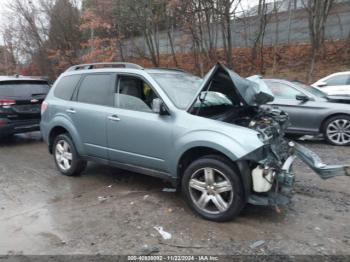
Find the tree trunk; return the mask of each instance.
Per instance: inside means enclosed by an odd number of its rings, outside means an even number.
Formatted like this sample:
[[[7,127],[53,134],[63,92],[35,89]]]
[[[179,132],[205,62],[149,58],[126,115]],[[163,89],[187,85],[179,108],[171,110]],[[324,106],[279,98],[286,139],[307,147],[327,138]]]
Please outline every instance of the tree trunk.
[[[168,37],[171,49],[171,51],[173,59],[175,66],[176,67],[178,67],[178,61],[177,63],[176,53],[174,47],[172,34],[168,29]]]

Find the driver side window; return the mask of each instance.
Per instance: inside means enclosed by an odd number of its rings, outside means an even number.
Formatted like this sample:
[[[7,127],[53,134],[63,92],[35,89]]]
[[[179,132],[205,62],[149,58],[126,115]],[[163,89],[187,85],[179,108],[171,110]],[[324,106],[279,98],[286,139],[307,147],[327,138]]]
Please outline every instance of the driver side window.
[[[144,81],[140,78],[133,76],[126,76],[120,75],[122,76],[118,76],[116,86],[116,93],[114,98],[114,102],[115,106],[122,109],[126,109],[136,111],[148,112],[152,112],[152,102],[157,96],[150,86]]]
[[[281,99],[296,99],[296,96],[299,95],[303,95],[302,93],[290,86],[286,84],[280,83],[281,82],[266,81],[267,84],[273,93],[276,98]]]

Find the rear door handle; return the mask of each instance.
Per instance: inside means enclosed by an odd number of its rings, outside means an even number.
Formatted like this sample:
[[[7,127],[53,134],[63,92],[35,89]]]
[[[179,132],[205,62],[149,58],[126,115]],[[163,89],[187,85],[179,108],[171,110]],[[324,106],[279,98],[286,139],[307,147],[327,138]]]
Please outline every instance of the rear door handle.
[[[116,115],[112,115],[108,117],[109,120],[114,121],[120,121],[120,118]]]
[[[68,113],[74,114],[77,112],[72,108],[68,109],[65,111]]]

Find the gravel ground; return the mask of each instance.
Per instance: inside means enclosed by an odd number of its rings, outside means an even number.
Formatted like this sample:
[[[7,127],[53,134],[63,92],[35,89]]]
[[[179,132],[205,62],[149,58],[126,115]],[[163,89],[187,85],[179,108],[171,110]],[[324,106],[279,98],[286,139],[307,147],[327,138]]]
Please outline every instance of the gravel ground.
[[[170,185],[154,178],[126,172],[110,167],[93,164],[89,164],[87,170],[79,177],[67,177],[60,175],[56,169],[51,155],[37,133],[16,136],[8,141],[0,142],[0,254],[143,254],[161,254],[176,255],[194,254],[205,255],[275,254],[288,255],[305,254],[350,255],[350,234],[349,217],[350,201],[349,178],[339,177],[324,182],[298,161],[295,167],[297,180],[292,204],[278,213],[272,208],[258,207],[248,205],[243,211],[242,215],[232,222],[224,223],[209,222],[195,216],[189,209],[178,193],[162,191]],[[349,163],[350,147],[333,147],[320,142],[301,142],[320,154],[327,163]],[[164,240],[154,227],[160,227],[172,235],[170,239]]]

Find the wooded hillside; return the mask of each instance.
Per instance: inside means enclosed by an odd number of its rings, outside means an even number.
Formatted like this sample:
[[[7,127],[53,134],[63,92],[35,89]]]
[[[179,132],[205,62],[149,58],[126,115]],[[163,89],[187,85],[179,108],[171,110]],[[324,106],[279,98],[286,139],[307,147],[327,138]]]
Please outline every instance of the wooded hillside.
[[[255,9],[243,9],[244,0],[83,0],[80,7],[75,0],[41,0],[35,1],[13,0],[10,4],[9,20],[2,32],[5,45],[0,52],[0,74],[48,75],[52,80],[72,64],[87,62],[112,61],[132,61],[145,66],[179,67],[201,76],[218,60],[243,75],[257,74],[289,78],[310,82],[326,74],[350,68],[350,24],[340,18],[340,12],[350,12],[350,1],[319,0],[292,0],[276,1],[259,0]],[[308,37],[307,41],[302,43],[293,38],[293,20],[298,19],[298,14],[306,17],[305,27]],[[326,34],[328,17],[332,17],[332,30],[341,30],[347,36],[340,39],[327,39]],[[249,35],[246,47],[236,46],[232,35],[239,22],[242,37]],[[167,53],[161,50],[160,35],[165,36],[169,47]],[[287,41],[281,41],[280,28],[282,21],[287,28],[282,30]],[[136,39],[142,40],[143,48],[133,43]]]

